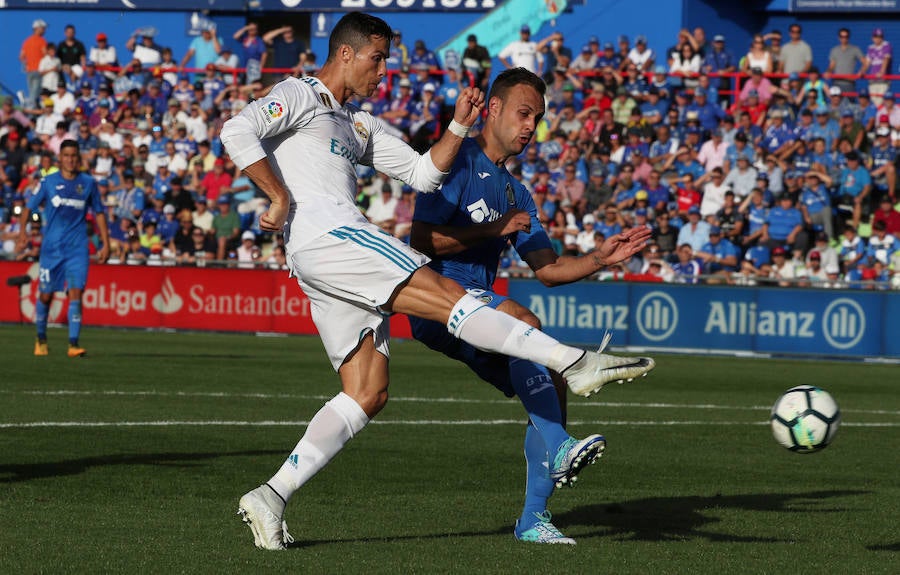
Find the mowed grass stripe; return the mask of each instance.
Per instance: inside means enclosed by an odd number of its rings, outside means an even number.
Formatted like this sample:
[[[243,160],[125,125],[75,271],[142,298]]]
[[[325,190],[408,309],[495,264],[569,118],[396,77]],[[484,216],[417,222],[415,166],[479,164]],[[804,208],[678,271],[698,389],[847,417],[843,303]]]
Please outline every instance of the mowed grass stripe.
[[[198,397],[221,398],[264,399],[329,400],[334,396],[324,395],[273,394],[267,393],[199,392],[171,392],[151,390],[142,391],[138,390],[24,390],[20,391],[0,390],[0,393],[36,396],[133,396],[164,397]],[[580,401],[575,400],[569,403],[569,409],[583,407],[638,408],[669,409],[726,410],[751,411],[769,411],[772,407],[763,405],[743,406],[712,404],[692,404],[645,402],[614,402]],[[495,400],[446,397],[415,397],[391,396],[391,402],[432,403],[451,403],[489,405],[508,405],[516,401],[513,399],[501,399]],[[843,409],[843,413],[873,414],[882,415],[900,415],[900,410]]]
[[[153,421],[45,421],[10,423],[0,423],[0,428],[5,429],[92,427],[171,427],[186,426],[209,427],[226,427],[230,426],[253,427],[307,426],[309,421],[264,420],[260,421],[222,420],[201,420],[195,421],[173,420]],[[568,426],[593,425],[618,426],[663,426],[738,425],[763,426],[769,425],[768,421],[726,421],[704,420],[668,420],[664,421],[644,420],[573,420],[568,422]],[[523,425],[522,419],[471,420],[388,420],[371,420],[370,425],[421,426],[478,426]],[[848,422],[840,424],[845,427],[900,427],[900,422]]]

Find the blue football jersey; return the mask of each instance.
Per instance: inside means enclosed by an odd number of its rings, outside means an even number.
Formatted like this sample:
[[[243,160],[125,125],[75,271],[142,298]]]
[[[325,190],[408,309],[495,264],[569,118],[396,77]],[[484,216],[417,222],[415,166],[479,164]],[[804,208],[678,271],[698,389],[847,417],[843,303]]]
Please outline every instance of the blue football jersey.
[[[71,250],[88,250],[88,237],[84,219],[89,208],[95,213],[103,213],[99,194],[94,180],[89,176],[81,173],[71,180],[64,179],[60,171],[43,177],[38,189],[28,202],[29,209],[36,212],[43,203],[43,232],[42,255],[62,254]]]
[[[417,197],[414,220],[434,225],[445,225],[453,227],[466,227],[494,222],[513,208],[528,212],[531,217],[531,231],[527,233],[519,232],[506,237],[490,239],[462,252],[432,261],[430,266],[439,273],[456,281],[466,288],[490,289],[495,279],[501,254],[509,240],[521,256],[538,249],[552,249],[551,244],[537,217],[537,211],[530,194],[505,168],[496,166],[483,152],[474,139],[467,139],[463,143],[449,175],[439,189],[433,193],[420,193]]]

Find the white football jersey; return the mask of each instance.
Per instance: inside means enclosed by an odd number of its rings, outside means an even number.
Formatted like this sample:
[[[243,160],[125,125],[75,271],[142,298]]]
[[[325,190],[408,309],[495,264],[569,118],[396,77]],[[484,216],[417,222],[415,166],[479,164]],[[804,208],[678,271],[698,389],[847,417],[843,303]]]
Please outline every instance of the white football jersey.
[[[340,226],[368,221],[356,206],[357,177],[355,166],[359,163],[371,166],[420,190],[433,191],[439,186],[445,174],[436,169],[429,154],[420,155],[401,140],[387,133],[374,117],[352,104],[340,105],[327,87],[315,77],[287,78],[275,86],[267,96],[251,103],[223,126],[221,139],[233,161],[241,169],[267,156],[270,164],[292,195],[292,204],[288,224],[289,244],[300,246]]]

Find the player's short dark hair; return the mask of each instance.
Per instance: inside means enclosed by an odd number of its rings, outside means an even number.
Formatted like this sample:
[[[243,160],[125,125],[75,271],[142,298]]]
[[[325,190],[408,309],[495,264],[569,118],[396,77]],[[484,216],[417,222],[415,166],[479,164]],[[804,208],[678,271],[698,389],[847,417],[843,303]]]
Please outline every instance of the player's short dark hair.
[[[60,153],[67,148],[74,148],[76,151],[76,153],[80,153],[80,149],[79,145],[77,141],[72,139],[65,139],[60,145],[59,149]]]
[[[355,51],[371,43],[372,37],[385,38],[389,43],[393,36],[392,30],[385,21],[378,17],[360,12],[350,12],[341,18],[332,31],[329,40],[329,47],[328,60],[334,58],[342,45],[348,45]]]
[[[542,79],[532,72],[522,67],[519,67],[506,70],[497,76],[492,85],[489,92],[488,101],[495,97],[497,97],[503,100],[510,89],[517,85],[524,84],[532,87],[543,97],[546,92],[546,85]]]

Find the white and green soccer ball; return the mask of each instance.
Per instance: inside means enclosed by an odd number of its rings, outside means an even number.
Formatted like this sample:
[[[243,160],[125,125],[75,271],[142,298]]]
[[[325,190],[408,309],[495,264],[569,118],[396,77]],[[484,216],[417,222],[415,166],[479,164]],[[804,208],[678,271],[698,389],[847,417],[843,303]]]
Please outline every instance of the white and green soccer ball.
[[[811,453],[824,449],[833,441],[839,426],[841,417],[839,406],[828,392],[814,386],[802,385],[788,390],[777,400],[771,411],[770,421],[773,435],[779,444],[795,453]]]

